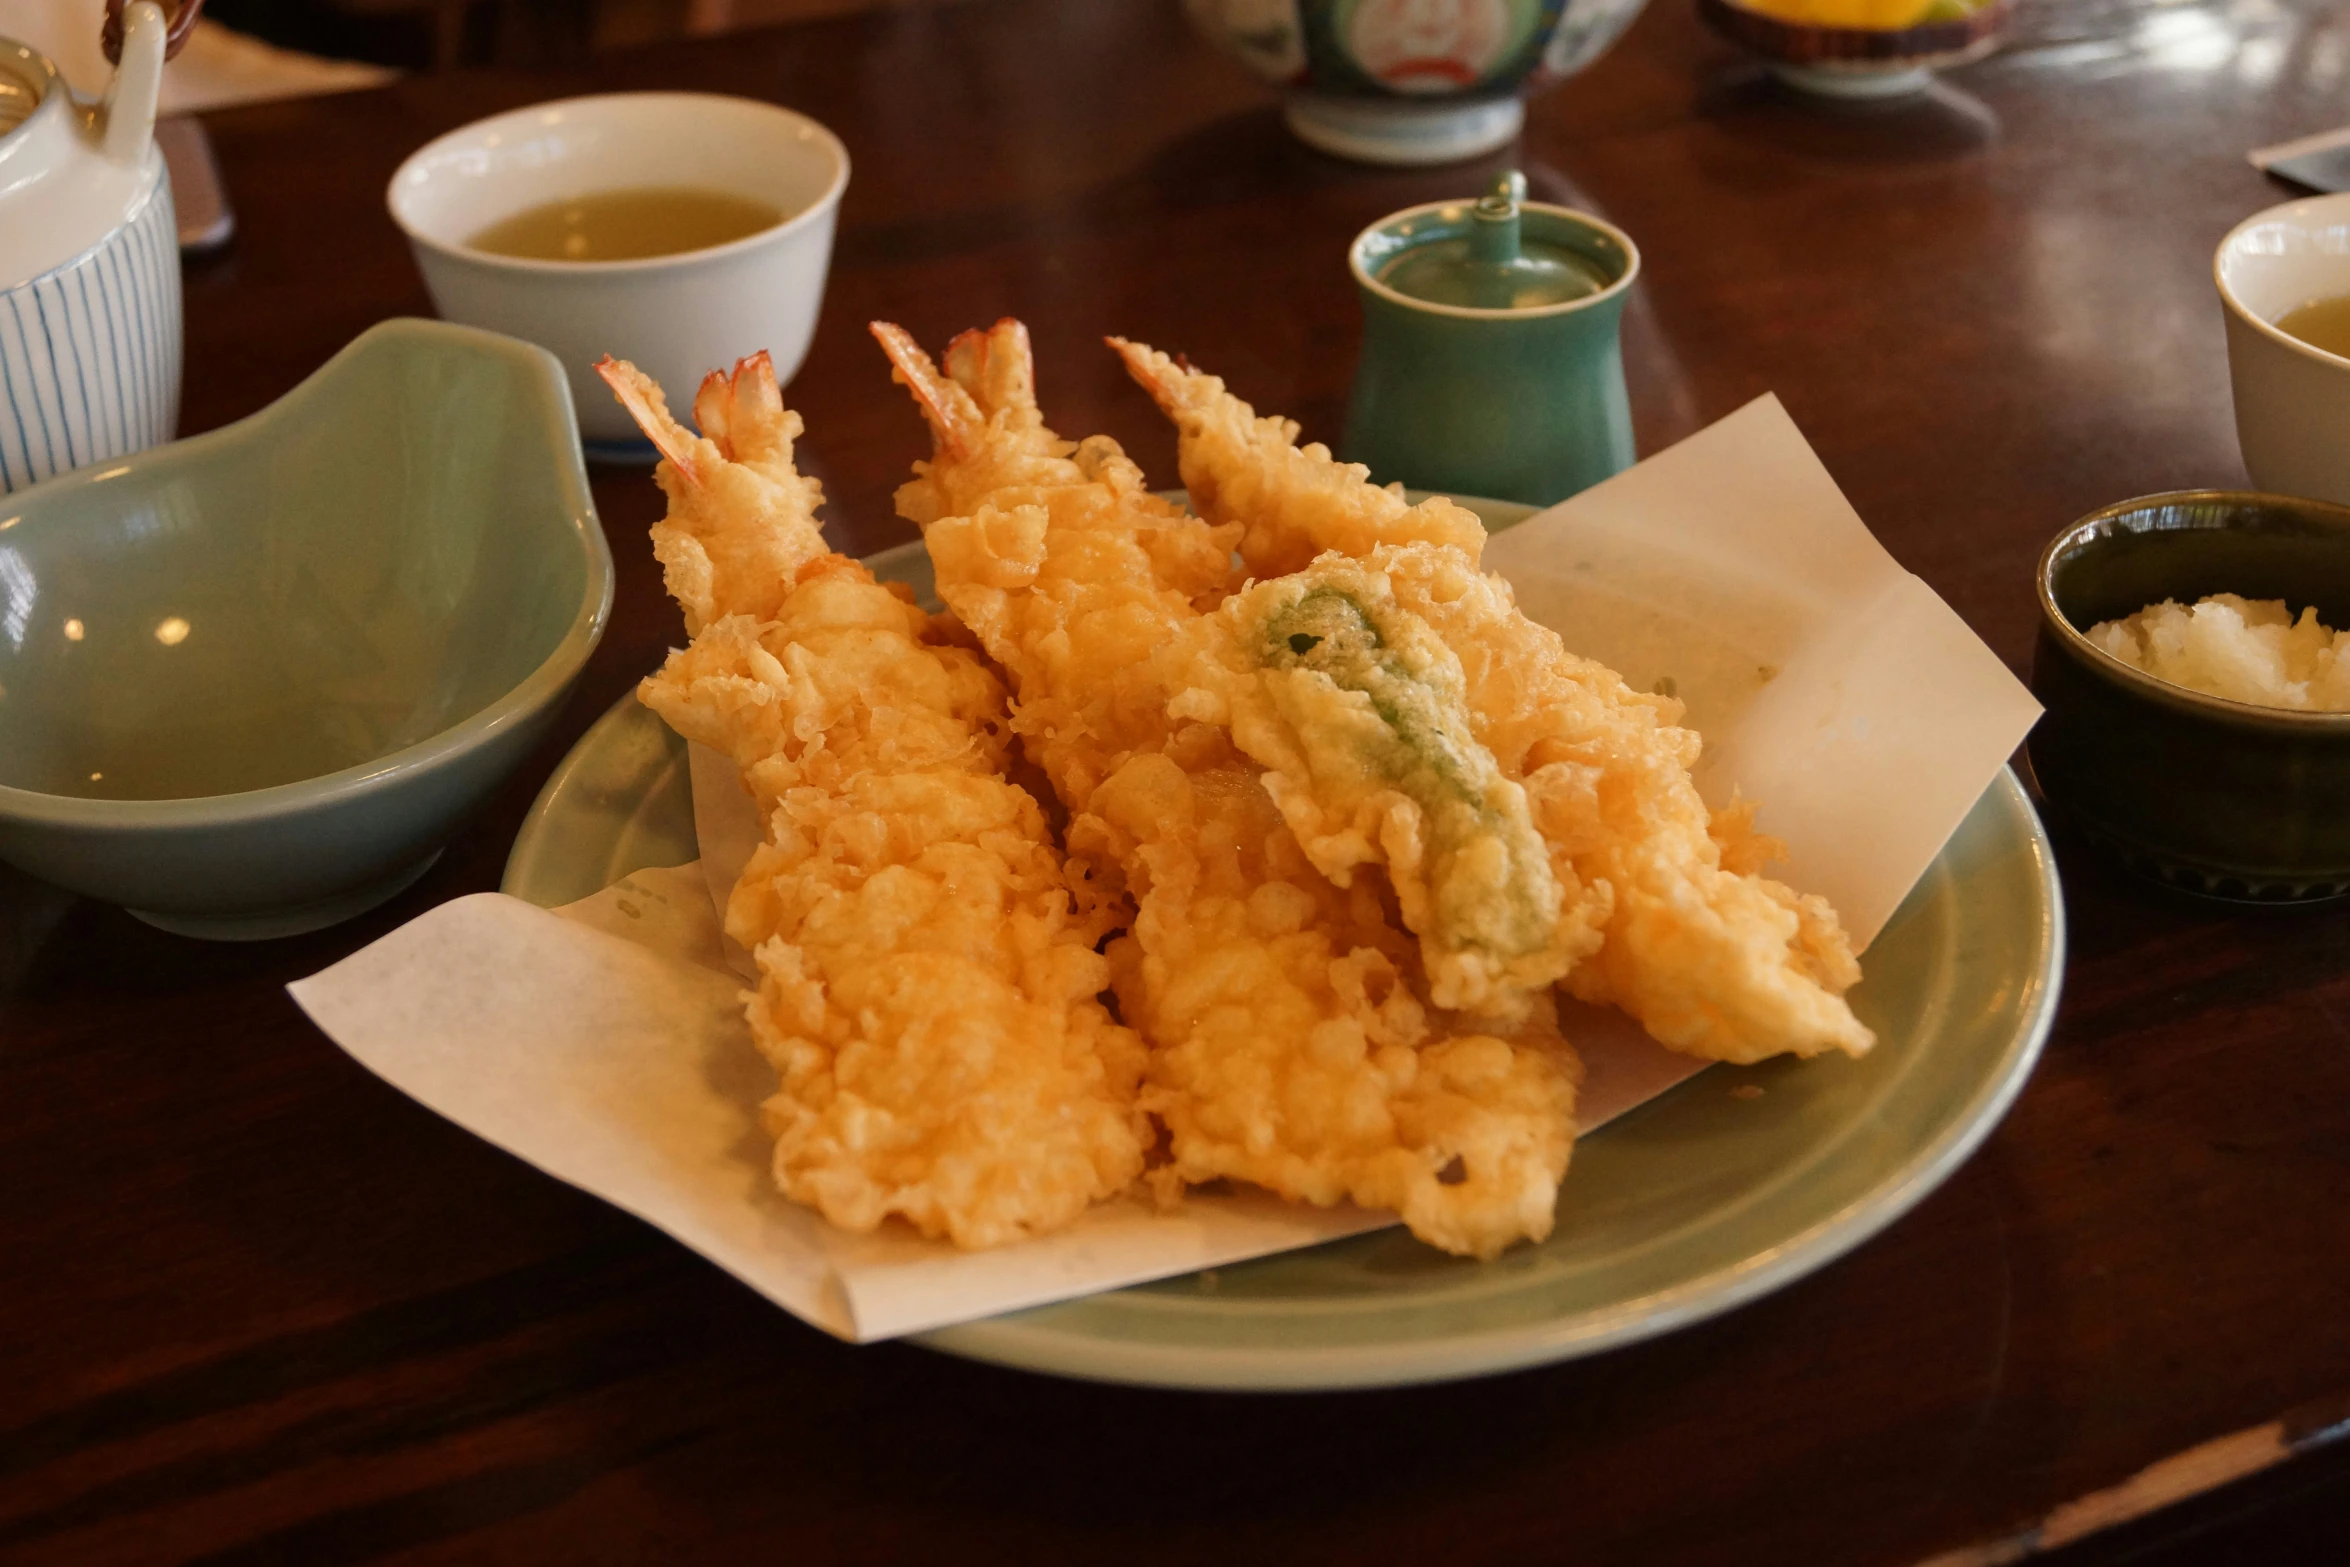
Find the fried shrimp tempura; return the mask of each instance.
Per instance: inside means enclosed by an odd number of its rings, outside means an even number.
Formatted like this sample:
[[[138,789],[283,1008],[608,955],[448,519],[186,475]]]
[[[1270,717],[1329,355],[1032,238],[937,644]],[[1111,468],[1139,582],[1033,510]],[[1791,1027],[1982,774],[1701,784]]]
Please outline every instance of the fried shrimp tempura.
[[[746,1004],[754,1039],[782,1081],[764,1107],[779,1188],[845,1229],[871,1230],[893,1213],[964,1248],[1000,1245],[1061,1226],[1141,1173],[1149,1126],[1135,1103],[1144,1048],[1101,1004],[1109,964],[1094,949],[1104,930],[1073,917],[1061,862],[1036,801],[1000,775],[1010,737],[1001,683],[906,597],[824,546],[813,513],[821,492],[790,465],[799,418],[784,408],[764,353],[706,381],[695,403],[705,440],[672,420],[657,386],[630,366],[607,360],[597,367],[667,458],[656,471],[671,507],[653,536],[695,638],[640,687],[640,697],[681,733],[734,757],[758,802],[768,831],[728,902],[726,929],[755,955],[761,982]]]
[[[1416,991],[1417,950],[1368,877],[1341,888],[1319,872],[1284,823],[1252,764],[1218,727],[1169,716],[1170,693],[1153,658],[1230,590],[1233,530],[1208,527],[1154,496],[1117,444],[1099,436],[1072,447],[1043,426],[1024,328],[1009,321],[956,339],[941,370],[897,327],[873,329],[931,425],[936,452],[899,493],[900,512],[923,526],[941,595],[1008,673],[1019,697],[1014,728],[1071,813],[1068,846],[1121,880],[1133,903],[1131,934],[1110,949],[1123,1011],[1153,1045],[1143,1103],[1163,1120],[1171,1142],[1162,1185],[1234,1177],[1325,1206],[1345,1199],[1398,1212],[1417,1235],[1448,1250],[1484,1256],[1549,1230],[1571,1138],[1573,1067],[1543,1003],[1507,1037],[1458,1025]]]
[[[1410,505],[1398,490],[1371,485],[1364,465],[1338,463],[1320,442],[1297,447],[1298,423],[1278,416],[1258,417],[1248,404],[1229,394],[1219,379],[1187,368],[1147,346],[1112,336],[1107,341],[1180,431],[1179,470],[1194,509],[1210,523],[1241,525],[1240,552],[1250,573],[1262,579],[1301,570],[1325,550],[1360,557],[1377,544],[1416,541],[1453,545],[1476,560],[1486,533],[1475,513],[1438,495]]]
[[[1565,985],[1580,999],[1617,1003],[1664,1045],[1700,1057],[1746,1062],[1785,1052],[1866,1051],[1875,1041],[1841,998],[1860,972],[1832,908],[1757,874],[1780,847],[1751,830],[1751,806],[1709,814],[1689,777],[1702,742],[1678,724],[1679,702],[1631,691],[1612,670],[1568,652],[1558,635],[1526,619],[1507,584],[1476,567],[1482,525],[1456,507],[1477,538],[1434,537],[1425,512],[1368,483],[1366,469],[1336,463],[1322,446],[1294,447],[1295,424],[1258,417],[1216,380],[1144,346],[1111,339],[1131,373],[1178,426],[1182,472],[1205,518],[1228,522],[1232,507],[1250,507],[1247,542],[1272,567],[1332,552],[1385,575],[1400,606],[1428,624],[1460,659],[1476,737],[1492,754],[1504,777],[1522,784],[1561,885],[1605,888],[1611,900],[1600,945],[1571,969]]]
[[[1471,729],[1460,662],[1426,622],[1401,607],[1383,575],[1333,554],[1300,572],[1252,585],[1191,626],[1164,658],[1179,688],[1171,712],[1230,728],[1239,747],[1265,767],[1264,786],[1315,867],[1343,888],[1359,864],[1385,864],[1407,928],[1418,934],[1432,1000],[1441,1008],[1512,1017],[1598,944],[1606,897],[1583,895],[1571,918],[1521,787],[1506,778]]]
[[[1000,663],[1004,647],[1020,646],[1018,731],[1028,752],[1073,811],[1130,755],[1164,749],[1172,728],[1152,657],[1169,627],[1187,621],[1231,590],[1234,529],[1212,529],[1151,492],[1115,442],[1103,436],[1072,444],[1043,426],[1024,330],[1012,323],[990,334],[967,333],[949,346],[944,377],[903,331],[883,323],[872,328],[933,426],[940,452],[895,494],[899,513],[921,526],[942,599]]]
[[[1690,778],[1702,741],[1678,723],[1678,701],[1634,692],[1609,668],[1568,652],[1558,634],[1525,618],[1505,581],[1479,571],[1456,551],[1405,544],[1375,549],[1369,563],[1386,573],[1401,602],[1423,617],[1460,654],[1479,733],[1506,775],[1523,781],[1536,824],[1559,857],[1586,881],[1610,888],[1613,901],[1598,950],[1570,971],[1566,987],[1581,1000],[1618,1004],[1670,1048],[1710,1059],[1750,1062],[1780,1053],[1865,1052],[1875,1040],[1841,998],[1860,972],[1832,907],[1758,873],[1782,848],[1752,831],[1750,804],[1709,813]]]

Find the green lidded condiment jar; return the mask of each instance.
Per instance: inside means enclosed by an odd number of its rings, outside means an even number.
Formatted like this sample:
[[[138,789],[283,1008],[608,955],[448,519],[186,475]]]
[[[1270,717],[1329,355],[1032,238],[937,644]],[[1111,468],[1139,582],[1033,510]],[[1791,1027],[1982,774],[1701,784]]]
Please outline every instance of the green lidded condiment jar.
[[[1619,336],[1622,307],[1640,266],[1637,249],[1622,231],[1588,214],[1523,199],[1524,178],[1512,171],[1485,198],[1408,208],[1366,228],[1350,246],[1350,263],[1362,301],[1366,329],[1343,446],[1346,459],[1368,464],[1376,481],[1547,505],[1631,466],[1634,455]]]

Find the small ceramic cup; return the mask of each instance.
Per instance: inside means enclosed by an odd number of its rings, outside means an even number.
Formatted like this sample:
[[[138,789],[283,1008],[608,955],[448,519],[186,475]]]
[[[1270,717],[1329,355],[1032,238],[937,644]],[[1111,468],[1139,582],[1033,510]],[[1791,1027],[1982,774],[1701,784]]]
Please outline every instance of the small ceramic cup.
[[[583,439],[591,455],[622,459],[650,456],[652,450],[592,370],[604,354],[632,361],[685,402],[706,373],[764,348],[786,382],[806,355],[823,296],[838,205],[850,174],[847,150],[822,124],[787,109],[734,97],[666,92],[603,95],[545,103],[476,122],[429,143],[400,166],[389,187],[389,211],[407,235],[437,308],[445,318],[527,339],[553,352],[567,371]],[[535,260],[486,253],[471,243],[486,227],[544,204],[590,194],[651,188],[699,189],[765,203],[784,214],[777,225],[719,246],[635,260],[589,261]]]
[[[1638,249],[1624,232],[1589,214],[1539,203],[1519,203],[1523,236],[1580,257],[1604,283],[1595,293],[1553,304],[1502,310],[1438,303],[1401,293],[1380,276],[1414,246],[1468,233],[1477,201],[1465,200],[1409,208],[1378,221],[1356,237],[1348,255],[1364,311],[1364,338],[1343,444],[1346,459],[1367,464],[1378,481],[1548,506],[1632,465],[1634,448],[1619,336],[1622,309],[1639,269]]]
[[[2350,294],[2350,193],[2306,199],[2265,210],[2237,226],[2218,247],[2214,271],[2225,314],[2236,423],[2245,466],[2260,489],[2350,505],[2350,360],[2317,348],[2279,330],[2275,321],[2300,306]]]

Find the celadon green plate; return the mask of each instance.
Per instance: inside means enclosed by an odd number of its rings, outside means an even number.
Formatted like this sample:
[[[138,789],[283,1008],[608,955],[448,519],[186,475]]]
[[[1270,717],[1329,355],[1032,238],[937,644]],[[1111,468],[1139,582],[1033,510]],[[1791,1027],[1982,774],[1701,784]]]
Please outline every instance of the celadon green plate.
[[[1864,957],[1865,977],[1849,1000],[1881,1042],[1867,1058],[1714,1067],[1577,1143],[1550,1239],[1482,1264],[1439,1254],[1397,1229],[926,1333],[918,1342],[979,1360],[1103,1381],[1221,1390],[1368,1387],[1454,1379],[1571,1358],[1657,1335],[1751,1301],[1842,1256],[1915,1206],[1979,1146],[2021,1089],[2053,1021],[2064,952],[2062,905],[2050,846],[2014,774],[2002,771]],[[696,855],[683,743],[630,695],[588,731],[543,789],[507,863],[504,891],[548,907],[586,897],[635,868],[683,863]],[[914,544],[871,557],[875,572],[930,590],[927,559]],[[1529,508],[1478,502],[1490,526],[1519,520]]]

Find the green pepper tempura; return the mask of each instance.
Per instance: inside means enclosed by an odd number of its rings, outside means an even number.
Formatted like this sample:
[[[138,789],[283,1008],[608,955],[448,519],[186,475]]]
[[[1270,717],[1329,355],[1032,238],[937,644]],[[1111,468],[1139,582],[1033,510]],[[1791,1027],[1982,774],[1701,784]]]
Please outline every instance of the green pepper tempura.
[[[1355,864],[1385,862],[1407,925],[1419,938],[1434,997],[1440,1006],[1503,1016],[1522,1010],[1528,992],[1556,981],[1570,960],[1560,941],[1561,892],[1519,786],[1506,778],[1471,730],[1459,661],[1425,623],[1396,604],[1384,578],[1351,562],[1329,560],[1236,594],[1211,621],[1224,640],[1213,661],[1235,741],[1268,771],[1265,784],[1316,865],[1344,886]]]

